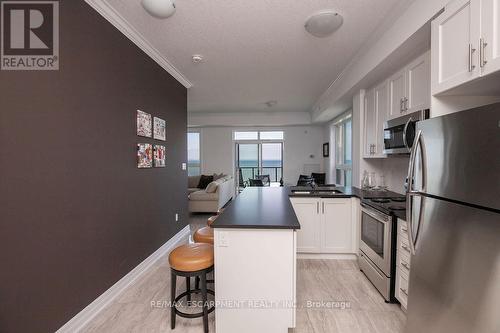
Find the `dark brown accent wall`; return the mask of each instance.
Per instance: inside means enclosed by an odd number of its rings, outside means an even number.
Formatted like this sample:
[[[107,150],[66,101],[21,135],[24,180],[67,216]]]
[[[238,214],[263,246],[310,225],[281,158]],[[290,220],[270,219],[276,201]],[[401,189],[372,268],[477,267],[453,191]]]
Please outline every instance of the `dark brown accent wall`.
[[[50,332],[55,331],[157,249],[187,224],[186,171],[181,171],[181,163],[186,161],[187,90],[83,1],[65,0],[60,2],[60,71],[0,71],[0,322],[0,332]],[[136,108],[167,120],[167,168],[137,170],[135,155],[137,142],[159,142],[136,137]],[[180,222],[174,222],[175,213],[180,213]]]

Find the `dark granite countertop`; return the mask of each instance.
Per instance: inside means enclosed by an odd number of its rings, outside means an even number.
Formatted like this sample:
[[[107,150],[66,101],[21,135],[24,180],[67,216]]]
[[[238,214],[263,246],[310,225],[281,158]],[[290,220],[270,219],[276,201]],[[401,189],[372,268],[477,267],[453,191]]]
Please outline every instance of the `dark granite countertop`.
[[[289,198],[289,188],[283,187],[248,187],[239,195],[233,201],[215,221],[212,225],[213,228],[239,228],[243,229],[247,228],[254,229],[300,229],[300,225]]]
[[[308,197],[331,198],[337,198],[356,197],[362,200],[375,198],[396,197],[404,197],[404,195],[391,191],[381,191],[363,190],[356,187],[315,187],[317,188],[292,186],[288,188],[289,197]],[[393,215],[406,221],[406,211],[397,210],[391,211]],[[338,191],[341,193],[324,193],[329,191]],[[297,193],[293,191],[306,192],[312,192],[310,193]]]

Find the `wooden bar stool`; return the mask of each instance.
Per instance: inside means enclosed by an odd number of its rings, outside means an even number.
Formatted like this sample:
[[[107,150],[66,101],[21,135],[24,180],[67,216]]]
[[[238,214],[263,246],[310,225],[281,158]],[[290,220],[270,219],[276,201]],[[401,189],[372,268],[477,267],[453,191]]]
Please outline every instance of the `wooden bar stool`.
[[[213,245],[204,243],[195,243],[182,245],[173,250],[169,256],[169,263],[171,267],[171,298],[172,302],[171,309],[171,329],[175,329],[175,325],[176,315],[186,318],[196,318],[203,317],[204,333],[209,333],[208,318],[208,314],[216,309],[213,306],[209,308],[207,302],[207,294],[215,295],[214,290],[207,290],[207,274],[213,271],[214,258]],[[191,298],[191,294],[201,292],[203,304],[203,311],[196,313],[185,313],[177,309],[177,304],[182,298],[186,297],[189,302]],[[187,290],[176,297],[176,284],[177,276],[186,277]],[[201,279],[201,288],[190,289],[190,277],[195,277]]]
[[[193,238],[196,243],[201,243],[214,244],[214,233],[213,228],[207,226],[199,229],[194,233]]]
[[[218,217],[218,215],[214,215],[216,216],[210,216],[212,217],[208,218],[207,223],[208,226],[211,226],[215,221]]]

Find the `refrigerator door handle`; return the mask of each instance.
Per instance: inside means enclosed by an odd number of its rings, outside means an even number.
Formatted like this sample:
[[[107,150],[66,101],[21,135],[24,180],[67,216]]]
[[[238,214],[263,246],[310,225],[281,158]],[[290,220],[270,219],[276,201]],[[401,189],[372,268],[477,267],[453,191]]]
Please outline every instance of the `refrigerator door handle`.
[[[419,147],[422,143],[421,152],[422,150],[422,183],[423,185],[422,190],[425,190],[426,177],[425,156],[422,138],[422,132],[423,131],[419,130],[416,135],[411,153],[410,158],[408,173],[407,177],[408,179],[406,207],[407,212],[406,213],[407,217],[408,229],[408,238],[410,246],[411,254],[414,255],[415,253],[415,247],[417,239],[418,234],[418,230],[420,226],[422,207],[420,211],[418,224],[417,229],[414,236],[413,219],[413,211],[412,198],[415,196],[421,196],[420,192],[413,190],[414,174],[416,155]]]

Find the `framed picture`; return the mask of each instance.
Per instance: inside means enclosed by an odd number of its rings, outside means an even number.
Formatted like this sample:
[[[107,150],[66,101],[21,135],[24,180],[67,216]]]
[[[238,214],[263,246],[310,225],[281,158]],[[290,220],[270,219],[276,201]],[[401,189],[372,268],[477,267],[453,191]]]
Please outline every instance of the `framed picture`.
[[[151,144],[145,143],[138,143],[137,146],[137,167],[140,168],[151,168],[152,166],[153,154],[153,148]]]
[[[323,157],[329,157],[329,143],[324,143],[323,146]]]
[[[155,145],[154,148],[154,166],[158,168],[159,167],[164,167],[166,166],[165,157],[165,146],[161,145]]]
[[[138,110],[137,111],[137,135],[139,136],[148,137],[152,137],[152,119],[151,115],[142,111]]]
[[[153,138],[159,140],[166,141],[166,121],[160,118],[154,117],[153,120]]]

